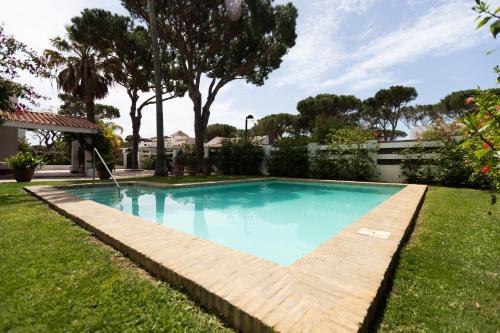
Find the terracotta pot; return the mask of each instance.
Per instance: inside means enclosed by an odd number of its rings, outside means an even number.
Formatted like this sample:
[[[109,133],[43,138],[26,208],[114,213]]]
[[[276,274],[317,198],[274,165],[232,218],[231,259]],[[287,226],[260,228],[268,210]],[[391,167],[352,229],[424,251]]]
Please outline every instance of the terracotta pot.
[[[99,179],[104,180],[109,179],[111,178],[111,174],[105,169],[97,169],[97,172]]]
[[[32,179],[34,175],[35,171],[35,169],[14,169],[13,172],[14,178],[15,178],[17,182],[30,182]]]

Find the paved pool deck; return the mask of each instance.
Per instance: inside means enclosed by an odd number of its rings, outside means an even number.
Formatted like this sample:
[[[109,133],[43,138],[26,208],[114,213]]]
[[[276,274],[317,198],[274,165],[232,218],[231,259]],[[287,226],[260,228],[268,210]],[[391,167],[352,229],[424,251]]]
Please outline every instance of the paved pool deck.
[[[154,275],[173,284],[181,286],[198,302],[209,309],[222,315],[231,326],[244,332],[358,332],[367,330],[374,316],[376,308],[382,298],[399,250],[413,228],[413,224],[425,194],[426,186],[405,184],[404,188],[336,235],[305,256],[289,266],[284,266],[172,229],[91,201],[82,199],[64,191],[62,186],[29,186],[24,189],[47,203],[52,207],[92,232],[101,240],[126,254],[135,262]],[[174,185],[129,181],[129,185],[168,187],[200,186],[208,183]],[[252,181],[252,180],[213,182],[217,184]],[[319,181],[323,183],[339,183],[335,181]]]

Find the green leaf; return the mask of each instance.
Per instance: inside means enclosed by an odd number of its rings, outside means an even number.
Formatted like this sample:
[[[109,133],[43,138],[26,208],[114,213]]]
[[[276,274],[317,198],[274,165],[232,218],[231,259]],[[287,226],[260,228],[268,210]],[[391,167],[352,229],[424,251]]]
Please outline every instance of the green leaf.
[[[478,29],[485,25],[492,17],[490,16],[483,18],[478,24],[476,27],[476,29]]]
[[[495,15],[500,12],[500,7],[498,7],[495,11],[494,13]]]
[[[497,21],[492,24],[491,23],[490,30],[493,35],[495,39],[497,35],[499,32],[500,34],[500,20],[497,20]]]

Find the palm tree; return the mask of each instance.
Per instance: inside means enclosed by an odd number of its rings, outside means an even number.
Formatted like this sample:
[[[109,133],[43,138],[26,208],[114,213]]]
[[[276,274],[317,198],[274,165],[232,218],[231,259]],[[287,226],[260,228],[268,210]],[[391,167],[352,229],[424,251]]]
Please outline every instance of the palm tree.
[[[60,70],[57,76],[57,82],[59,89],[80,99],[84,102],[88,120],[95,123],[95,100],[104,98],[108,92],[108,87],[112,81],[111,70],[115,65],[113,61],[105,57],[103,53],[84,43],[77,42],[71,38],[71,33],[68,39],[57,37],[50,41],[55,50],[45,50],[49,66]]]

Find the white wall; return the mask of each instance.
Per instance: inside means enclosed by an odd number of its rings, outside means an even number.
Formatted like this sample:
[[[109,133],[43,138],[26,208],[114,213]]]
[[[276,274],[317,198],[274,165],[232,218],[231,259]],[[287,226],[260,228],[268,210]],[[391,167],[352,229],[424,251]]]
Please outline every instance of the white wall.
[[[401,150],[419,145],[430,148],[439,146],[443,144],[438,141],[427,141],[423,142],[411,141],[382,142],[377,144],[374,140],[366,143],[373,147],[378,147],[375,152],[369,154],[375,163],[379,172],[378,176],[372,179],[381,182],[398,183],[406,181],[405,177],[401,175],[400,161],[405,157],[401,154]],[[328,149],[328,146],[324,146],[311,143],[308,148],[310,159],[314,157],[316,151],[321,150]],[[273,145],[265,145],[264,150],[265,156],[268,156],[273,149]],[[433,153],[427,153],[422,156],[426,159],[431,159],[437,156]],[[263,164],[261,168],[263,174],[268,175],[265,165]]]

